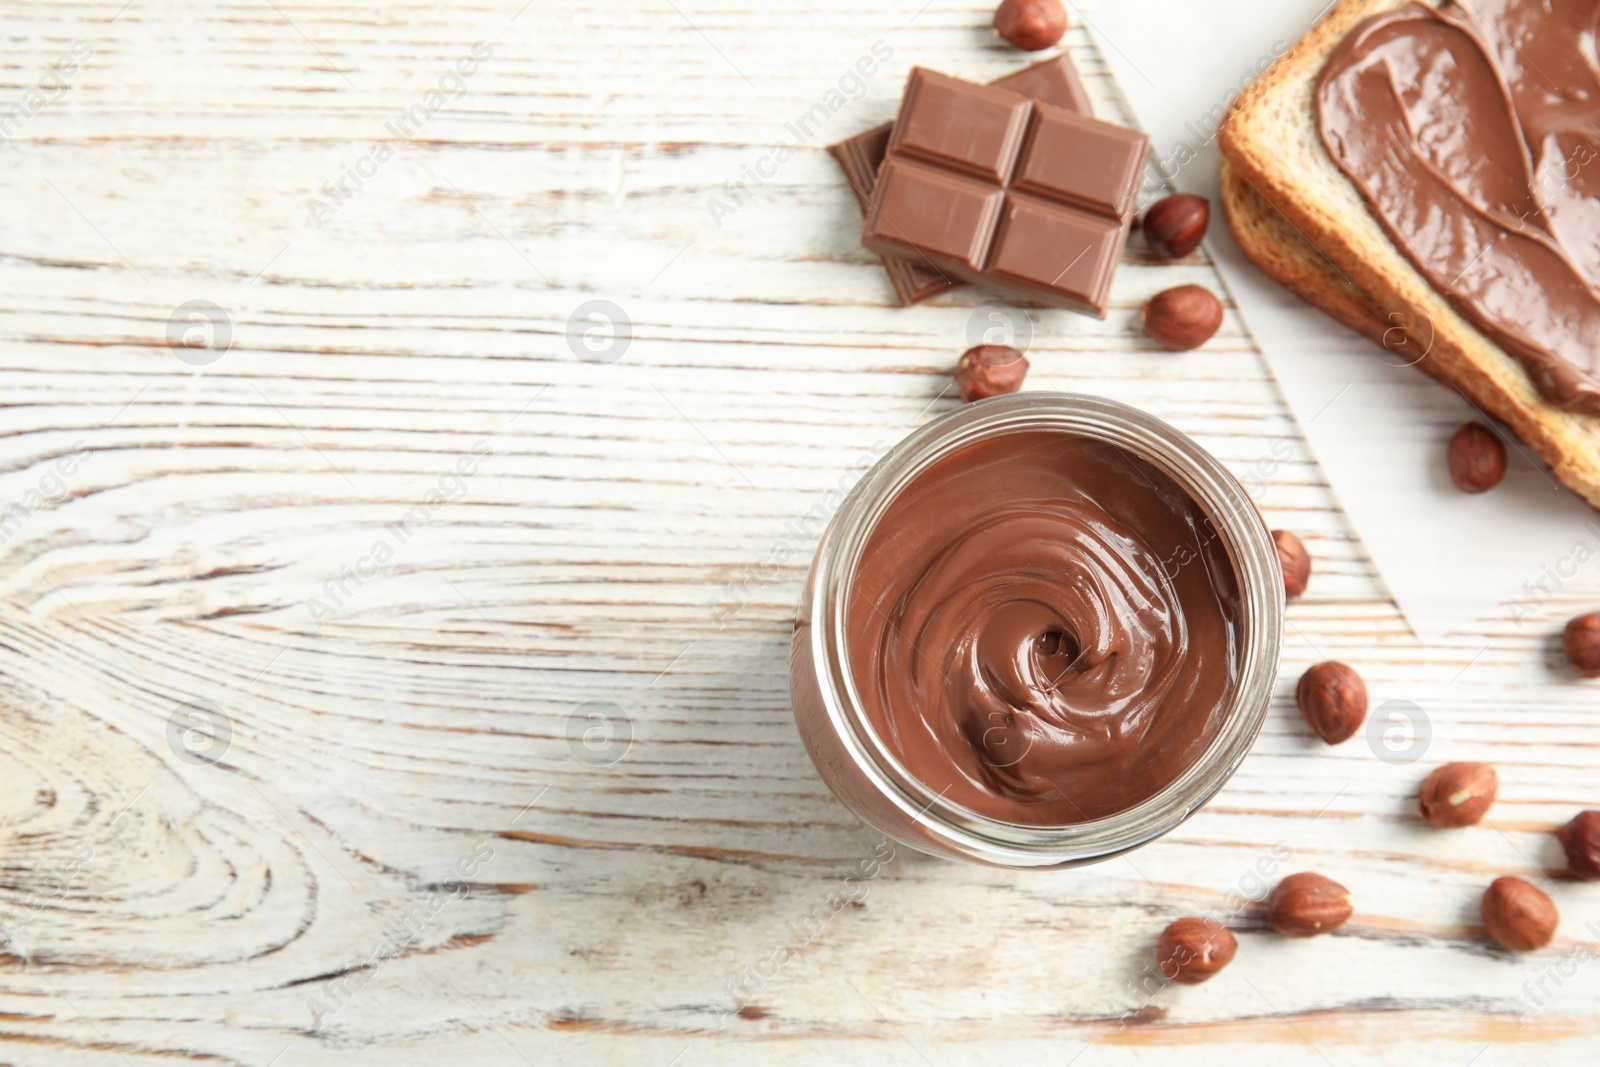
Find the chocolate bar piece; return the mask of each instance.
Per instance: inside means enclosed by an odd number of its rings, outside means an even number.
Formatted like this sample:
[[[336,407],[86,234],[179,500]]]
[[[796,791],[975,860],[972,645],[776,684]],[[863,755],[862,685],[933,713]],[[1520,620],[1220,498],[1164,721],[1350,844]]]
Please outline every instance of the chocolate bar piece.
[[[1092,106],[1074,65],[1066,54],[1057,57],[996,80],[993,85],[1087,115],[1092,114]],[[893,126],[891,121],[827,148],[844,172],[864,217],[868,212],[878,173],[887,153],[889,139]],[[882,258],[892,286],[903,305],[911,306],[931,297],[958,287],[964,283],[950,280],[934,268],[911,261],[886,256]]]
[[[1147,136],[994,86],[979,86],[917,67],[912,73],[873,194],[862,243],[869,249],[1014,295],[1104,318],[1110,285],[1130,228],[1148,145]]]

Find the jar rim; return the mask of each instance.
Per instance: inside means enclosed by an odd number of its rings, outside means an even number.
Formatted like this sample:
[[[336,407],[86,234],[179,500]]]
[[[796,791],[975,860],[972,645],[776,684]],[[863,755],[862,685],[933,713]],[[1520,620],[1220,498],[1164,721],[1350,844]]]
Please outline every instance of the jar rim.
[[[1130,405],[1088,394],[1018,393],[968,404],[919,428],[882,456],[847,496],[819,545],[810,605],[812,654],[827,714],[853,764],[884,798],[944,846],[980,862],[1014,867],[1075,865],[1105,859],[1147,843],[1179,825],[1221,789],[1250,750],[1263,724],[1275,684],[1283,630],[1284,588],[1277,552],[1265,524],[1245,489],[1214,456],[1172,425]],[[850,668],[846,624],[850,585],[864,550],[883,515],[906,487],[935,463],[982,440],[1043,429],[1110,443],[1165,473],[1195,502],[1217,531],[1235,574],[1241,602],[1236,685],[1220,729],[1193,764],[1152,796],[1111,816],[1064,826],[1034,826],[997,820],[945,799],[910,773],[881,737],[867,715]]]

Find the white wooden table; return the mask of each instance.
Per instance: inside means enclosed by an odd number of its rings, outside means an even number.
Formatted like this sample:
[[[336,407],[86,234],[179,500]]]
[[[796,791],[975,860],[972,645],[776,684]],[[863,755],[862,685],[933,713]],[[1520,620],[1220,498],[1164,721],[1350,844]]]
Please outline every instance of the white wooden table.
[[[1339,511],[1236,315],[1202,352],[1158,354],[1137,333],[1137,307],[1167,285],[1219,284],[1204,257],[1162,266],[1131,244],[1107,321],[1035,310],[1030,388],[1097,392],[1147,407],[1261,482],[1264,515],[1306,537],[1317,566],[1309,596],[1292,606],[1280,697],[1251,758],[1204,813],[1132,857],[1075,872],[1005,874],[896,853],[855,907],[826,904],[878,841],[825,790],[802,750],[788,710],[789,625],[813,539],[794,527],[853,464],[953,405],[948,377],[981,294],[965,290],[913,311],[896,307],[824,144],[887,119],[913,62],[985,80],[1028,62],[989,36],[987,5],[970,2],[563,0],[373,5],[328,0],[5,2],[0,300],[0,741],[0,1059],[9,1064],[670,1064],[1593,1063],[1600,1030],[1600,887],[1565,881],[1553,827],[1600,797],[1597,691],[1564,674],[1551,635],[1586,601],[1574,583],[1522,625],[1489,621],[1437,646],[1412,638]],[[1267,932],[1257,903],[1238,910],[1239,958],[1208,986],[1131,994],[1164,924],[1263,891],[1250,872],[1259,864],[1331,874],[1354,890],[1358,915],[1336,937],[1290,943]],[[1431,751],[1411,767],[1381,762],[1361,739],[1332,750],[1308,736],[1289,699],[1298,672],[1324,656],[1358,664],[1378,704],[1408,699],[1432,720]],[[1515,960],[1485,945],[1475,917],[1481,888],[1502,872],[1550,879],[1565,922],[1551,950]],[[1410,798],[1425,769],[1446,758],[1490,759],[1503,775],[1491,826],[1447,834],[1419,825]],[[880,40],[894,55],[780,166],[773,146]],[[1066,38],[1104,117],[1128,118],[1081,24]],[[632,338],[568,340],[569,318],[594,299],[623,308]],[[44,68],[78,49],[59,90]]]

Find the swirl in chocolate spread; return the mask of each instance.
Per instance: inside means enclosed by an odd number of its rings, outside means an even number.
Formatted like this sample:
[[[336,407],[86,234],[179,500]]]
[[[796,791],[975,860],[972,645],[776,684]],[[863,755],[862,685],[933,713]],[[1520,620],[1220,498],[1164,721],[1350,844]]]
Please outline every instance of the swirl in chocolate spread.
[[[1353,181],[1397,247],[1456,310],[1525,366],[1538,390],[1557,405],[1600,415],[1600,63],[1595,54],[1600,0],[1472,0],[1436,7],[1413,3],[1363,22],[1335,49],[1321,76],[1315,97],[1322,139],[1336,165]]]
[[[963,448],[917,476],[892,503],[871,534],[850,588],[846,617],[850,669],[870,722],[902,765],[932,792],[986,817],[1028,825],[1069,825],[1116,814],[1156,794],[1194,764],[1221,726],[1237,684],[1239,598],[1236,577],[1220,539],[1196,504],[1168,476],[1110,444],[1061,433],[1028,430]]]

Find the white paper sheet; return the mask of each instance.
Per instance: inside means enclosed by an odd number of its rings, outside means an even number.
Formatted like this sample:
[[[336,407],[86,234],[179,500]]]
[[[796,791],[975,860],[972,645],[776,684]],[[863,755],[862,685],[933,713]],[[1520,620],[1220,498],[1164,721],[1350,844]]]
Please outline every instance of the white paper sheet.
[[[1449,437],[1461,423],[1483,415],[1394,354],[1342,328],[1266,278],[1243,256],[1229,235],[1217,205],[1216,124],[1233,95],[1297,41],[1329,5],[1321,0],[1097,0],[1073,6],[1076,15],[1096,36],[1106,60],[1177,189],[1209,197],[1215,207],[1207,245],[1345,511],[1414,632],[1426,640],[1469,627],[1486,616],[1521,618],[1536,612],[1558,584],[1565,594],[1585,585],[1600,591],[1600,524],[1594,511],[1566,490],[1509,434],[1511,465],[1503,485],[1480,497],[1461,494],[1449,482],[1443,459]]]

